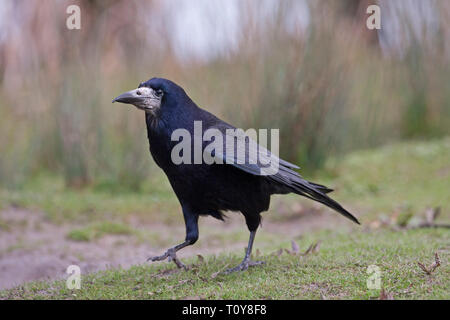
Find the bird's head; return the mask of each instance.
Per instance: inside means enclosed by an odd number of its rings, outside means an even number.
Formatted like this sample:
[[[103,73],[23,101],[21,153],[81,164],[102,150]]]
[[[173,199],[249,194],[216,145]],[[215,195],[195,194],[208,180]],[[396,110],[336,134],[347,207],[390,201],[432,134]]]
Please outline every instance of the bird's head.
[[[164,85],[164,81],[156,81],[159,80],[166,80],[154,78],[140,84],[137,89],[131,90],[126,92],[115,98],[112,102],[118,102],[130,104],[134,105],[137,108],[145,111],[146,112],[155,114],[160,110],[161,106],[164,96],[167,92],[168,89],[166,85]]]
[[[131,104],[138,108],[154,115],[157,115],[166,101],[171,98],[175,98],[180,94],[185,94],[183,89],[171,81],[163,78],[153,78],[140,84],[137,89],[131,90],[122,94],[115,98],[112,102],[118,102],[127,104]]]

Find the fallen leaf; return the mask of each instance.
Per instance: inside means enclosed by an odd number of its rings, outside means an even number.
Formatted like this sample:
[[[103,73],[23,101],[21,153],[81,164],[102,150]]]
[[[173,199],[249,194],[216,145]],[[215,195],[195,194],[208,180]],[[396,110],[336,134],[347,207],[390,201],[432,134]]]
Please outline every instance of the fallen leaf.
[[[309,255],[307,254],[311,253],[314,243],[313,245],[312,243],[302,255]]]
[[[291,242],[292,250],[294,253],[295,254],[299,253],[299,247],[295,241],[293,239]]]
[[[427,267],[423,264],[419,262],[418,263],[419,266],[423,271],[429,275],[431,275],[441,264],[441,262],[438,254],[436,251],[435,256],[435,260],[433,264],[429,267]]]
[[[429,270],[425,267],[422,263],[418,262],[419,267],[425,272],[428,274],[430,274]]]
[[[321,243],[321,241],[319,241],[313,246],[312,251],[312,253],[316,253],[319,252],[320,247]]]
[[[321,241],[317,241],[319,242],[313,243],[311,244],[304,253],[302,253],[300,254],[304,256],[313,253],[317,253],[319,251],[320,247]]]

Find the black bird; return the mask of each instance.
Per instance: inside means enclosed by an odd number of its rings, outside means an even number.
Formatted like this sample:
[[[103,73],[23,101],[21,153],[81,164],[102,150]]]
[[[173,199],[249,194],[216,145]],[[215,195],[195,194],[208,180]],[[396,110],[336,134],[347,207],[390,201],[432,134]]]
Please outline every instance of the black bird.
[[[172,151],[178,141],[172,141],[172,135],[176,129],[186,129],[191,135],[195,134],[194,121],[201,121],[202,127],[201,136],[208,129],[218,129],[225,137],[229,136],[227,129],[237,129],[212,114],[198,107],[180,86],[169,80],[161,78],[153,78],[140,84],[137,89],[129,91],[115,98],[113,102],[132,104],[145,112],[147,131],[151,154],[155,162],[165,173],[181,205],[186,227],[186,237],[184,242],[169,249],[162,255],[148,259],[153,261],[172,260],[180,267],[187,268],[176,257],[177,251],[196,242],[199,236],[198,225],[199,215],[209,215],[223,221],[225,211],[239,211],[244,215],[250,236],[244,260],[236,267],[227,271],[245,270],[250,266],[263,263],[249,260],[256,231],[261,221],[261,212],[268,210],[271,194],[280,194],[295,193],[319,202],[335,210],[344,216],[359,224],[358,220],[339,204],[327,195],[332,190],[322,185],[310,182],[302,178],[294,169],[300,168],[277,157],[258,145],[252,145],[248,137],[241,135],[233,136],[234,142],[245,140],[245,161],[236,161],[236,156],[224,145],[224,151],[215,150],[209,154],[218,161],[211,164],[204,163],[192,164],[187,161],[183,163],[173,163]],[[278,163],[278,170],[271,173],[264,172],[264,166],[259,159],[256,164],[248,159],[256,156]],[[202,142],[201,149],[205,151],[206,143]],[[233,147],[234,154],[238,154],[238,147]],[[190,158],[188,154],[181,154]],[[193,145],[191,150],[195,152]]]

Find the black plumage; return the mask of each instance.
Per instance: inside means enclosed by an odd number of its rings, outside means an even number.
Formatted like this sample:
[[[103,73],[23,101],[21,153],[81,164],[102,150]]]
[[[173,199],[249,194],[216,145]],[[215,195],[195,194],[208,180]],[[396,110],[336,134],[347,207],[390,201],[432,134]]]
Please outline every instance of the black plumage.
[[[194,136],[194,121],[201,121],[203,132],[211,128],[217,129],[225,135],[228,129],[235,129],[234,127],[199,107],[192,101],[182,88],[171,81],[160,78],[154,78],[140,84],[139,88],[117,97],[114,101],[133,104],[146,112],[147,131],[151,154],[155,162],[165,173],[181,205],[186,225],[186,237],[185,242],[168,250],[164,255],[151,258],[153,261],[168,258],[176,262],[178,266],[184,266],[176,257],[176,251],[197,241],[199,235],[198,228],[198,218],[202,215],[209,215],[218,219],[223,219],[223,213],[227,211],[238,211],[243,214],[250,233],[249,245],[243,262],[231,271],[247,269],[251,265],[260,263],[250,261],[250,255],[254,237],[261,220],[260,213],[269,209],[271,194],[280,194],[295,193],[319,202],[335,210],[355,222],[359,223],[355,217],[327,195],[332,190],[324,186],[304,180],[295,170],[299,167],[264,151],[264,156],[279,161],[279,169],[276,174],[262,175],[260,163],[250,164],[247,157],[245,163],[239,164],[228,156],[226,146],[223,153],[213,152],[214,158],[223,160],[224,164],[188,164],[184,163],[176,164],[172,161],[171,152],[178,141],[172,141],[172,133],[177,129],[183,128]],[[260,149],[254,150],[249,144],[248,138],[236,136],[235,140],[244,139],[246,156],[250,157],[253,152],[261,156]],[[206,147],[207,143],[203,141],[202,150]],[[191,157],[195,152],[192,148]]]

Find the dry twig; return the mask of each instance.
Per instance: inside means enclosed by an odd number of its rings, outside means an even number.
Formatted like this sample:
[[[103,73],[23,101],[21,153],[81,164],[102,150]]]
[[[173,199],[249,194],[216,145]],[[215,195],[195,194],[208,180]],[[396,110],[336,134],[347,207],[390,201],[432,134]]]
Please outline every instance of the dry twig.
[[[433,264],[429,267],[428,268],[423,264],[419,262],[418,263],[419,267],[426,273],[429,275],[431,275],[441,264],[441,262],[437,252],[435,254],[435,260]]]

